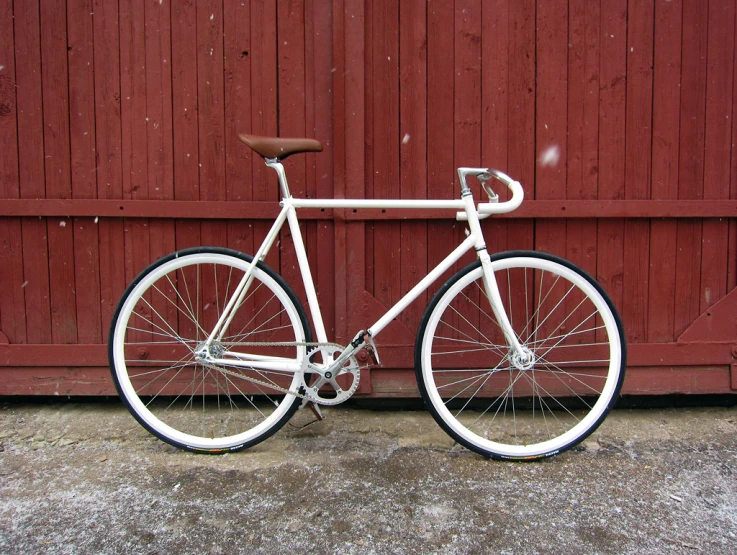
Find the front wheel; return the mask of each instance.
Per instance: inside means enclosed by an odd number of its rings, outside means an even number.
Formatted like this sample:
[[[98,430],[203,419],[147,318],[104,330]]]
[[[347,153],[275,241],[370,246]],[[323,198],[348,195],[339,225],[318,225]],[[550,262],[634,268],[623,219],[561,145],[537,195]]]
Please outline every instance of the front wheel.
[[[481,264],[477,261],[453,275],[435,296],[425,313],[419,330],[415,351],[415,365],[419,388],[429,410],[442,428],[459,443],[483,455],[499,459],[530,460],[554,455],[579,443],[599,426],[615,402],[623,383],[626,354],[622,325],[614,307],[604,291],[589,275],[573,264],[555,256],[535,252],[515,251],[491,256],[492,266],[506,313],[523,350],[522,357],[508,345],[485,291]]]
[[[213,349],[229,362],[205,366],[195,354],[215,326],[239,283],[253,263],[252,257],[229,249],[204,247],[183,250],[156,261],[139,275],[124,294],[114,316],[110,333],[109,356],[113,379],[120,395],[135,418],[150,432],[168,443],[190,451],[215,453],[238,450],[262,441],[278,430],[298,408],[300,400],[284,391],[296,391],[302,380],[296,371],[278,366],[268,370],[239,364],[238,355],[273,359],[298,366],[305,355],[305,343],[313,340],[303,308],[290,287],[272,270],[259,262],[253,270],[253,280],[225,334],[213,344]]]

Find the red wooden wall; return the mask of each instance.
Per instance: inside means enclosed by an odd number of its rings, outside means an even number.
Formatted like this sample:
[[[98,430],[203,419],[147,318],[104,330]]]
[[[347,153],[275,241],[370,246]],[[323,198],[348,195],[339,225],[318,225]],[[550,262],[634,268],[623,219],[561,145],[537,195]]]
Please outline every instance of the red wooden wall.
[[[286,163],[293,194],[322,197],[448,198],[457,194],[455,166],[487,165],[506,171],[524,184],[527,200],[518,212],[484,223],[490,249],[532,248],[567,256],[598,277],[621,311],[631,347],[625,393],[724,393],[737,390],[737,89],[735,0],[545,0],[375,0],[197,0],[45,0],[0,2],[0,394],[111,394],[114,390],[108,377],[105,343],[112,311],[127,283],[148,263],[171,250],[202,244],[225,245],[251,253],[279,208],[274,175],[236,139],[239,132],[320,138],[327,148],[322,154],[292,157]],[[308,251],[330,335],[344,341],[371,322],[452,248],[464,228],[434,212],[419,214],[366,209],[303,212]],[[415,396],[411,347],[427,296],[421,298],[378,339],[384,367],[362,375],[361,394],[379,396]],[[266,261],[297,286],[296,260],[286,238]],[[540,157],[552,146],[561,154],[557,164],[541,164]]]

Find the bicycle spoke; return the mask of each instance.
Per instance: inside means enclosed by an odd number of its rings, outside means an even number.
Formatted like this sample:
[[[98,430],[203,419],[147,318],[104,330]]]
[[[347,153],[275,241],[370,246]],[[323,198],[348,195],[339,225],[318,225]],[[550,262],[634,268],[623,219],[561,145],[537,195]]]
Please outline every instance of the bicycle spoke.
[[[610,333],[616,323],[599,291],[591,285],[590,278],[545,256],[525,253],[492,260],[501,306],[491,308],[480,265],[467,267],[451,279],[434,302],[433,310],[425,324],[418,376],[432,394],[425,399],[433,408],[433,414],[459,442],[483,453],[506,458],[537,458],[564,450],[594,429],[610,406],[609,400],[618,387],[608,387],[613,379],[621,383],[622,369],[615,365],[611,353],[620,348],[619,337]],[[500,338],[504,332],[498,318],[505,313],[513,334],[519,339],[522,350],[518,352]]]
[[[114,361],[114,373],[131,409],[148,429],[178,447],[210,451],[237,448],[262,440],[283,424],[298,405],[295,395],[283,396],[285,390],[296,389],[300,373],[289,365],[299,364],[306,349],[299,344],[312,341],[300,306],[290,301],[293,297],[281,280],[259,267],[254,267],[249,289],[231,312],[232,332],[224,340],[216,335],[208,347],[211,360],[218,360],[218,365],[204,364],[195,359],[194,353],[224,315],[227,306],[252,262],[231,251],[201,248],[173,257],[169,257],[145,270],[149,276],[138,279],[125,301],[126,310],[116,315]],[[255,362],[248,363],[248,347],[241,348],[239,342],[258,342],[258,357],[280,362],[272,369],[260,369]]]
[[[457,332],[467,338],[471,344],[472,343],[479,344],[478,340],[476,340],[469,335],[463,332],[443,319],[439,322],[446,326],[452,330]],[[490,350],[496,350],[499,354],[503,354],[501,347],[503,346],[498,346],[492,342],[487,341],[486,343],[481,343],[482,345],[486,345],[492,349]],[[503,348],[507,348],[504,345]]]

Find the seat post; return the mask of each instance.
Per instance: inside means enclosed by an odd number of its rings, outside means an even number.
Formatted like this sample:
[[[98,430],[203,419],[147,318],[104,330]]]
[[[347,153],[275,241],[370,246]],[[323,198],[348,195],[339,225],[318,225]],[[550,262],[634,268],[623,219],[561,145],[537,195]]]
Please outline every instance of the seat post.
[[[283,166],[280,161],[276,158],[265,158],[266,165],[276,171],[278,176],[279,184],[284,198],[289,198],[291,196],[289,189],[285,171]]]

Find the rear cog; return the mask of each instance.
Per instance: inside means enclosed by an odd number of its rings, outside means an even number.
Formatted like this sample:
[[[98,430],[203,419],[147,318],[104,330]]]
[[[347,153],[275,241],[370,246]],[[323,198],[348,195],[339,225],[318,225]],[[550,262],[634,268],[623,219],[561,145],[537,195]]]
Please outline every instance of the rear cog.
[[[303,386],[305,396],[312,402],[324,405],[337,405],[351,397],[358,387],[360,378],[360,370],[357,360],[352,356],[345,360],[341,368],[337,370],[330,368],[331,364],[342,352],[344,348],[337,345],[316,346],[303,360],[302,365]],[[305,376],[310,376],[311,384],[305,383]]]

